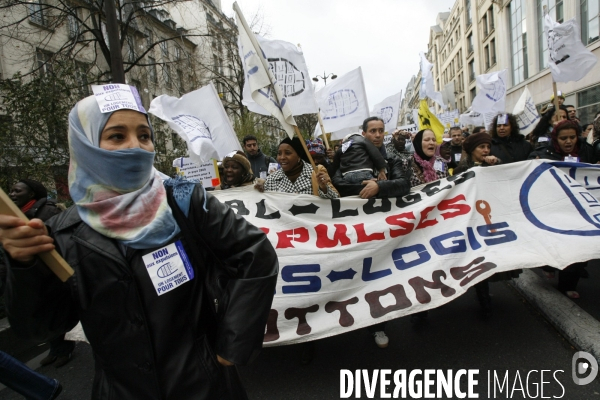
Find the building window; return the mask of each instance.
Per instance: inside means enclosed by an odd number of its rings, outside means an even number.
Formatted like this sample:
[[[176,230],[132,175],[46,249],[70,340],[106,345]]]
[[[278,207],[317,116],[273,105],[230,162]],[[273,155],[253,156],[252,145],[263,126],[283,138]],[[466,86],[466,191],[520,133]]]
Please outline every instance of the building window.
[[[154,44],[154,36],[152,31],[148,29],[145,30],[146,38],[146,45],[148,49],[151,49]]]
[[[149,78],[150,82],[155,83],[157,83],[157,73],[156,62],[155,58],[149,56],[148,60],[150,65],[149,66]]]
[[[465,3],[466,20],[467,26],[467,30],[472,24],[471,5],[471,0],[466,0]]]
[[[476,96],[476,87],[473,87],[470,91],[471,102],[473,102]]]
[[[133,37],[131,36],[127,36],[126,38],[127,42],[128,60],[132,64],[136,59],[135,45],[135,41]]]
[[[488,20],[487,13],[483,15],[482,22],[483,36],[484,38],[488,36],[489,32],[488,27]]]
[[[563,7],[563,0],[536,0],[537,4],[538,39],[539,55],[539,69],[541,70],[548,67],[548,58],[549,56],[547,42],[544,29],[544,16],[543,7],[546,6],[551,17],[557,22],[562,23],[564,18]]]
[[[577,113],[580,120],[585,123],[593,121],[596,113],[600,107],[600,85],[596,86],[588,89],[577,93]]]
[[[68,15],[67,19],[68,31],[68,36],[70,39],[74,39],[78,37],[80,30],[80,26],[79,21],[77,16],[73,15]],[[73,11],[77,14],[76,10]]]
[[[485,66],[485,70],[487,71],[490,67],[490,56],[489,45],[486,45],[484,48]]]
[[[580,6],[581,8],[581,38],[584,45],[587,45],[594,42],[600,38],[600,25],[599,21],[600,7],[600,0],[581,0]]]
[[[52,65],[51,61],[52,57],[52,53],[51,53],[38,49],[36,53],[37,66],[40,76],[44,77],[52,73]]]
[[[160,43],[161,53],[164,59],[169,59],[169,52],[168,45],[167,41],[163,41]]]
[[[172,84],[170,66],[168,65],[163,65],[163,79],[165,83],[165,87],[169,89],[173,88],[172,87]]]
[[[468,65],[469,79],[470,83],[471,82],[475,80],[475,75],[474,60],[471,60]]]
[[[493,31],[495,28],[494,17],[493,10],[493,6],[490,6],[490,7],[487,12],[488,20],[489,32]]]
[[[495,65],[496,63],[496,47],[495,38],[490,41],[490,51],[491,65]]]
[[[186,92],[185,85],[185,81],[183,71],[178,69],[177,71],[177,75],[178,79],[179,87],[180,94],[185,94]]]
[[[80,97],[82,98],[86,97],[90,95],[89,84],[87,77],[87,73],[89,66],[83,63],[77,62],[75,64],[76,67],[75,70],[76,83],[77,81]]]
[[[473,38],[471,33],[467,38],[468,51],[468,55],[472,54],[474,50],[473,43]]]
[[[510,14],[511,48],[512,75],[513,79],[513,85],[516,85],[528,79],[528,63],[526,21],[526,9],[525,0],[514,0],[509,4]]]
[[[45,5],[42,0],[34,0],[28,4],[29,13],[29,17],[31,21],[37,24],[45,26],[47,25],[47,19],[45,13]]]

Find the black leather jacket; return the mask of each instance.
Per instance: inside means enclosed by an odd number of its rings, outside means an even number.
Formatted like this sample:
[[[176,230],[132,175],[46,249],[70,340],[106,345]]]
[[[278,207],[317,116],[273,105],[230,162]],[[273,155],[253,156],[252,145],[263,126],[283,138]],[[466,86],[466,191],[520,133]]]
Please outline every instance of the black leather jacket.
[[[58,250],[75,271],[75,275],[64,284],[41,263],[26,267],[10,261],[6,297],[10,323],[16,333],[40,341],[70,330],[80,320],[94,353],[96,368],[92,399],[198,399],[229,398],[223,379],[228,372],[216,362],[216,354],[236,364],[245,364],[260,351],[277,279],[278,265],[276,254],[265,234],[210,195],[206,195],[208,213],[203,210],[204,192],[197,187],[193,194],[189,218],[195,225],[200,235],[227,269],[232,269],[235,275],[229,282],[225,290],[226,301],[220,306],[218,332],[215,328],[215,316],[203,291],[203,282],[195,265],[196,278],[158,297],[141,257],[156,249],[138,250],[127,248],[124,253],[118,242],[101,235],[82,222],[75,207],[53,218],[48,225]],[[189,256],[190,243],[181,238]],[[219,268],[213,263],[206,263],[206,269]]]
[[[496,137],[492,137],[492,142],[490,154],[493,155],[502,160],[502,164],[507,164],[527,160],[533,150],[532,146],[522,135],[518,134],[504,138]]]
[[[400,197],[409,193],[411,188],[410,181],[410,171],[404,171],[401,160],[395,156],[389,156],[385,158],[387,165],[387,181],[378,181],[379,191],[376,197],[379,198]],[[342,197],[356,195],[365,187],[361,184],[350,184],[343,179],[340,168],[333,174],[332,182]]]
[[[586,142],[585,138],[578,138],[579,146],[578,159],[579,157],[580,162],[585,163],[595,164],[599,161],[598,154],[595,150],[593,146]],[[546,159],[558,161],[563,161],[564,155],[557,153],[551,143],[550,145],[536,149],[535,151],[530,154],[529,159],[535,159],[539,157],[539,159]]]

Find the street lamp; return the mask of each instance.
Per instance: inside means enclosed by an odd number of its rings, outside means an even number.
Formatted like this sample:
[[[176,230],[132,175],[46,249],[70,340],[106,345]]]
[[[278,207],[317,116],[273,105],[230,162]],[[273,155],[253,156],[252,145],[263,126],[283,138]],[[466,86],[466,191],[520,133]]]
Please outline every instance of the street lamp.
[[[323,76],[318,75],[312,78],[313,81],[318,82],[320,77],[322,79],[323,79],[325,86],[327,82],[327,79],[332,79],[332,80],[337,78],[337,75],[333,73],[329,74],[325,74],[325,71],[323,75]]]

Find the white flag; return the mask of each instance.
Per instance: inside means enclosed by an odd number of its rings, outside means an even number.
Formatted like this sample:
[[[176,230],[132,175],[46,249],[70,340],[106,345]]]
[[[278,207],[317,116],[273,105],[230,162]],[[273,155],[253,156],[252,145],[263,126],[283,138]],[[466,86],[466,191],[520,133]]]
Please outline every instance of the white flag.
[[[328,132],[335,132],[350,127],[354,128],[362,124],[364,120],[369,117],[369,111],[366,94],[363,81],[361,68],[360,67],[338,78],[330,84],[325,86],[316,93],[316,99],[323,119],[324,129]]]
[[[227,154],[234,150],[241,150],[241,147],[217,93],[212,83],[202,88],[186,94],[180,98],[162,95],[153,99],[148,112],[167,122],[170,127],[177,132],[187,145],[190,157],[194,163],[201,164],[208,162],[212,159],[220,160]]]
[[[535,104],[527,86],[525,88],[521,96],[513,109],[513,114],[517,120],[521,134],[524,135],[531,133],[539,121],[540,117]]]
[[[385,127],[385,131],[389,133],[393,132],[396,128],[398,123],[398,117],[402,92],[400,92],[392,96],[388,97],[381,102],[375,105],[371,113],[371,116],[376,116],[380,118],[384,121]]]
[[[256,35],[257,39],[268,60],[270,70],[274,75],[280,88],[290,107],[294,115],[300,115],[313,113],[317,113],[318,109],[314,97],[314,91],[302,51],[291,43],[279,40],[269,40]],[[259,105],[252,99],[251,92],[248,79],[244,83],[242,103],[247,106],[250,111],[264,115],[271,115],[271,113]]]
[[[443,109],[447,108],[446,107],[443,101],[442,93],[435,91],[434,85],[434,81],[432,71],[432,65],[427,59],[425,54],[422,52],[420,53],[421,63],[421,80],[419,94],[419,99],[424,99],[427,97],[431,99],[437,103]]]
[[[560,24],[552,20],[551,16],[546,14],[544,22],[545,28],[545,33],[548,45],[549,57],[548,61],[554,82],[561,82],[578,81],[584,77],[597,63],[597,57],[587,49],[581,42],[579,34],[580,30],[576,20],[572,19]]]
[[[331,140],[338,140],[342,139],[347,135],[351,133],[361,133],[362,131],[362,127],[358,127],[354,126],[353,127],[345,128],[335,132],[328,132],[331,136],[330,135]],[[322,135],[322,133],[319,122],[317,123],[312,137],[316,138]]]
[[[477,90],[477,94],[475,98],[472,102],[471,110],[481,113],[504,113],[505,109],[507,73],[507,69],[499,71],[477,76],[476,80]]]
[[[473,112],[471,108],[469,108],[466,113],[460,115],[459,119],[461,126],[473,125],[474,126],[482,126],[484,123],[483,116],[481,113],[474,111]]]
[[[249,28],[236,2],[235,1],[233,7],[236,14],[237,25],[239,33],[239,49],[241,60],[243,61],[246,79],[249,85],[252,100],[270,113],[274,117],[278,119],[290,138],[294,136],[294,127],[296,124],[292,112],[286,98],[283,94],[272,72],[266,68],[268,62],[253,33]]]

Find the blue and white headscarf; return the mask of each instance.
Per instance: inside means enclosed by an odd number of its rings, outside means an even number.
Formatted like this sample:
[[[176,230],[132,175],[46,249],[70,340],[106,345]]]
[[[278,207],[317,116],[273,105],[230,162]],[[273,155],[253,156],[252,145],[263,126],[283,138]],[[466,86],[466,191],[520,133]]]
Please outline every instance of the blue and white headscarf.
[[[166,192],[158,172],[153,166],[155,153],[138,148],[109,151],[99,147],[102,130],[113,113],[101,113],[94,96],[89,96],[76,104],[69,115],[69,135],[70,165],[68,179],[70,194],[77,207],[81,219],[94,230],[105,236],[118,240],[124,245],[137,249],[153,248],[167,244],[180,231],[167,202]]]

